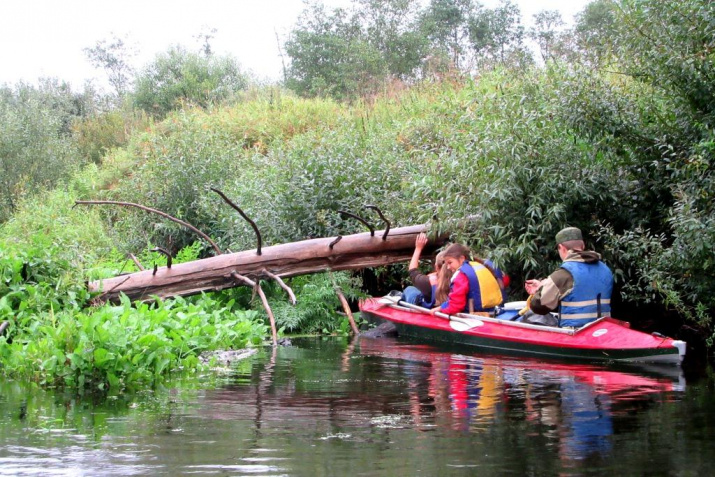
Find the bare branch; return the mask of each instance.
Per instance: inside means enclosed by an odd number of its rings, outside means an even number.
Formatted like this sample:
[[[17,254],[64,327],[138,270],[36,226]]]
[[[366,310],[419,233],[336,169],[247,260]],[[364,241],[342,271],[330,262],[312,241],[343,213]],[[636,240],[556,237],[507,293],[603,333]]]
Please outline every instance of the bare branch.
[[[277,281],[280,286],[288,293],[290,299],[291,305],[295,305],[297,301],[293,291],[290,287],[286,285],[284,281],[278,276],[270,272],[264,268],[262,271],[264,274]]]
[[[186,227],[196,233],[210,244],[219,256],[223,253],[213,241],[210,237],[192,225],[158,210],[138,204],[128,202],[110,201],[99,200],[91,201],[85,201],[77,200],[74,204],[83,205],[116,205],[130,207],[134,207],[157,214],[161,216]]]
[[[134,254],[130,253],[127,253],[128,257],[132,260],[140,271],[144,271],[145,269],[141,263],[138,260]]]
[[[386,225],[386,228],[382,238],[384,240],[386,240],[390,230],[391,224],[386,218],[378,207],[374,205],[367,205],[364,207],[375,210]]]
[[[273,343],[274,346],[277,346],[277,333],[275,321],[275,318],[265,295],[265,294],[257,281],[254,281],[249,278],[239,274],[235,271],[230,274],[236,281],[242,282],[248,285],[253,287],[255,291],[257,291],[261,299],[263,305],[269,317],[271,327]]]
[[[342,236],[337,236],[329,245],[330,250],[332,250],[335,245],[342,239]]]
[[[215,192],[221,196],[223,200],[227,203],[239,213],[252,227],[257,237],[257,255],[261,255],[262,238],[259,230],[257,226],[254,221],[249,218],[245,213],[222,192],[214,187],[210,189]]]
[[[167,257],[167,269],[171,269],[172,261],[172,257],[170,253],[165,249],[160,247],[156,247],[156,248],[150,250],[153,252],[157,252],[161,253]]]
[[[344,216],[352,218],[357,220],[365,225],[370,230],[371,234],[371,236],[374,236],[374,227],[368,223],[365,219],[349,212],[338,210],[337,212],[342,216]]]
[[[355,335],[359,335],[359,330],[356,324],[348,303],[345,297],[340,289],[336,287],[335,289],[339,299],[347,316],[352,329]]]

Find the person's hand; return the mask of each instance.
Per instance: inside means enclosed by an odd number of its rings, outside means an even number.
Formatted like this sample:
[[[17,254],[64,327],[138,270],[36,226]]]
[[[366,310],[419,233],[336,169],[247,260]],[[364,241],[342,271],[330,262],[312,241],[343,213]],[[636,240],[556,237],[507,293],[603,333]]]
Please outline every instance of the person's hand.
[[[440,311],[441,307],[439,306],[430,309],[430,314],[433,315],[439,311]]]
[[[415,249],[420,250],[420,251],[425,247],[429,240],[426,234],[424,233],[420,233],[416,238],[415,245]]]
[[[409,270],[417,269],[419,267],[419,263],[422,251],[428,241],[427,235],[423,233],[419,233],[415,240],[415,248],[412,257],[408,266]]]
[[[529,295],[531,295],[535,294],[538,290],[542,286],[543,280],[539,280],[531,279],[530,280],[526,280],[525,283],[524,287],[526,291]]]

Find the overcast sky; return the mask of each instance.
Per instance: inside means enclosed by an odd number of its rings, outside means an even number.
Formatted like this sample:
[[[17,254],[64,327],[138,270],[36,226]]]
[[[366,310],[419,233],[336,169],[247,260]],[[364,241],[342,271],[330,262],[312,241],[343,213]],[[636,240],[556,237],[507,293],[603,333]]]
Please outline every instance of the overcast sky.
[[[195,37],[203,31],[217,29],[211,44],[215,54],[233,54],[243,67],[261,78],[276,80],[280,77],[281,67],[277,36],[284,41],[304,6],[302,0],[33,0],[5,0],[0,3],[0,83],[34,82],[41,76],[56,77],[70,82],[76,89],[80,89],[85,80],[93,80],[99,85],[106,84],[104,73],[93,68],[82,49],[95,46],[99,40],[111,39],[113,35],[126,39],[139,50],[134,66],[143,66],[171,45],[180,44],[191,50],[198,50],[201,43]],[[526,24],[539,10],[559,10],[566,21],[570,23],[590,0],[514,0],[520,7]],[[350,0],[322,0],[326,6],[350,6]],[[493,8],[498,0],[481,0],[482,4]]]

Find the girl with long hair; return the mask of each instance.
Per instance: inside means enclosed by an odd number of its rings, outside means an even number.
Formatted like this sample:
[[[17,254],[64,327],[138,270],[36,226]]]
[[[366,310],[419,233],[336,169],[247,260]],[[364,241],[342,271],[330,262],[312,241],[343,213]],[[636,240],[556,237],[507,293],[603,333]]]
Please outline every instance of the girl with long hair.
[[[504,289],[509,279],[489,261],[479,259],[470,263],[471,250],[464,245],[456,243],[450,245],[443,253],[445,263],[441,270],[435,298],[439,306],[434,307],[431,312],[441,312],[447,314],[454,314],[464,312],[491,312],[494,307],[503,303],[505,296]]]

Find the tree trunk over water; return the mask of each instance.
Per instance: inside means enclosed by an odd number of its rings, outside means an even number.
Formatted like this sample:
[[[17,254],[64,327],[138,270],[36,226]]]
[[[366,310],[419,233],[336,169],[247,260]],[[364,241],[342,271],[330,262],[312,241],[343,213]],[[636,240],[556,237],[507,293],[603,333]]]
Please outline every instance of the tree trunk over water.
[[[122,292],[132,300],[151,301],[155,295],[161,298],[184,296],[245,285],[235,279],[232,274],[247,276],[254,280],[269,279],[274,275],[282,278],[331,270],[345,270],[381,266],[407,261],[412,257],[416,236],[427,228],[423,225],[390,229],[387,237],[383,239],[384,231],[375,231],[374,236],[369,232],[345,236],[341,238],[319,238],[272,246],[263,248],[260,256],[253,250],[221,255],[212,257],[153,270],[147,270],[92,282],[88,286],[90,292],[103,292],[94,300],[117,302]],[[423,252],[425,258],[446,242],[447,235],[432,238]]]

